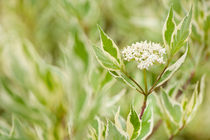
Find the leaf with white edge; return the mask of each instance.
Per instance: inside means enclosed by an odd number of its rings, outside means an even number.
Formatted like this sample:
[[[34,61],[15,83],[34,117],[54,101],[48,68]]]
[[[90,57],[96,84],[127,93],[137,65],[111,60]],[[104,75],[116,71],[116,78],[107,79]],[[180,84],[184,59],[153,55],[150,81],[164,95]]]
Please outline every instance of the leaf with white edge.
[[[180,15],[182,12],[183,7],[182,6],[181,0],[169,0],[169,5],[172,5],[174,10],[176,10],[174,11]]]
[[[205,76],[202,76],[200,83],[200,86],[198,82],[197,83],[194,90],[193,94],[188,104],[187,105],[186,109],[187,113],[186,111],[187,115],[186,113],[187,117],[186,115],[187,118],[186,119],[187,121],[186,120],[187,124],[194,116],[199,107],[202,102],[203,98],[203,94],[205,85]]]
[[[97,130],[98,138],[99,140],[102,139],[102,135],[103,125],[104,125],[102,121],[98,118],[100,117],[96,117],[96,118],[98,125],[98,132]]]
[[[98,61],[105,69],[113,71],[119,70],[120,68],[116,60],[111,57],[105,53],[102,49],[93,45],[93,49],[95,53],[96,57]]]
[[[197,105],[198,100],[197,102],[198,98],[198,84],[200,83],[197,82],[192,96],[188,104],[187,103],[186,112],[186,116],[184,117],[187,117],[186,120],[187,123],[191,120],[193,115],[192,116],[193,112],[195,112],[196,111],[198,106]]]
[[[108,134],[108,121],[107,124],[103,124],[102,136],[102,140],[105,140]]]
[[[188,51],[188,44],[184,54],[173,64],[166,69],[158,83],[156,87],[158,87],[162,85],[172,77],[175,72],[179,69],[184,62],[186,58]]]
[[[173,97],[171,98],[175,97],[178,90],[179,85],[178,87],[177,85],[179,84],[176,82],[172,85],[169,85],[169,87],[167,91],[166,91],[170,97]]]
[[[120,65],[122,62],[120,52],[117,46],[114,42],[109,36],[105,34],[101,27],[98,25],[98,29],[100,33],[101,42],[103,50],[110,54]]]
[[[124,82],[129,86],[134,89],[139,89],[139,88],[135,83],[135,82],[130,79],[126,74],[120,71],[109,71],[110,74],[116,79],[120,81]]]
[[[120,108],[119,106],[118,110],[115,115],[115,126],[117,127],[122,131],[124,131],[125,126],[126,126],[125,120],[120,116]],[[125,133],[126,133],[126,132],[125,131]]]
[[[178,124],[181,122],[182,114],[182,109],[181,105],[171,98],[169,97],[167,93],[163,90],[162,91],[161,95],[162,93],[161,100],[162,98],[163,107],[164,107],[166,112],[172,121]]]
[[[173,9],[171,6],[168,16],[164,25],[163,34],[163,40],[165,45],[168,49],[169,52],[171,45],[172,35],[175,29],[175,25],[176,27],[174,20],[174,16]]]
[[[134,107],[131,107],[130,112],[127,119],[127,132],[129,136],[129,139],[131,140],[135,139],[139,136],[141,129],[141,125],[140,120],[137,114],[133,108]]]
[[[152,133],[154,121],[153,114],[153,110],[152,106],[150,102],[149,101],[145,110],[141,120],[142,122],[142,126],[139,137],[138,136],[137,140],[144,140]]]
[[[124,82],[129,86],[134,89],[139,89],[139,88],[135,83],[135,82],[130,79],[127,75],[122,72],[120,72],[118,73]]]
[[[172,49],[171,51],[172,57],[179,49],[180,51],[180,48],[184,46],[185,42],[186,43],[189,36],[191,32],[191,26],[192,12],[192,8],[191,8],[189,13],[188,14],[178,26],[175,31],[173,35],[172,45]]]
[[[120,111],[120,107],[118,107],[118,109],[115,115],[115,124],[118,128],[122,130],[122,128],[121,124],[119,120]]]
[[[95,129],[93,127],[89,127],[89,131],[88,136],[91,140],[97,140],[98,138],[98,136]]]
[[[117,72],[113,71],[109,71],[110,74],[115,78],[120,78],[120,77]]]
[[[153,113],[158,115],[161,116],[162,116],[161,103],[159,98],[157,94],[158,93],[153,93],[155,94],[151,94],[148,96],[148,100],[150,100],[150,104],[152,105]]]
[[[108,133],[106,139],[107,140],[113,140],[111,139],[116,140],[128,140],[128,136],[123,133],[110,121],[108,121]]]
[[[165,105],[164,106],[163,101],[161,95],[159,96],[155,96],[158,103],[157,105],[161,106],[160,107],[160,112],[161,110],[160,115],[160,116],[164,123],[164,126],[168,135],[170,136],[176,134],[176,133],[179,129],[180,128],[180,124],[175,123],[167,111]]]
[[[170,136],[176,134],[179,130],[180,126],[174,123],[170,120],[171,119],[167,117],[167,114],[164,114],[167,112],[163,112],[165,113],[162,115],[166,116],[164,118],[164,126],[169,137]]]
[[[200,88],[199,92],[200,90],[199,95],[198,101],[199,100],[198,104],[200,105],[202,103],[203,99],[204,92],[205,88],[205,77],[207,76],[203,75],[200,82]]]

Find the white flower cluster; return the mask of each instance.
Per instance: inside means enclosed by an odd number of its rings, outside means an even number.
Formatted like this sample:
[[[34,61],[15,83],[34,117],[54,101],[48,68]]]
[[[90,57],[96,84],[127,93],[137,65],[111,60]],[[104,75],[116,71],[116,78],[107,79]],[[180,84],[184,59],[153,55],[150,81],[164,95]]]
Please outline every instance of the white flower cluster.
[[[147,69],[151,66],[156,62],[161,63],[159,64],[164,64],[163,56],[166,52],[165,48],[163,48],[160,44],[152,42],[143,41],[141,42],[137,42],[126,48],[122,51],[122,53],[124,60],[129,61],[133,60],[137,62],[138,64],[137,68],[138,67],[140,69]]]

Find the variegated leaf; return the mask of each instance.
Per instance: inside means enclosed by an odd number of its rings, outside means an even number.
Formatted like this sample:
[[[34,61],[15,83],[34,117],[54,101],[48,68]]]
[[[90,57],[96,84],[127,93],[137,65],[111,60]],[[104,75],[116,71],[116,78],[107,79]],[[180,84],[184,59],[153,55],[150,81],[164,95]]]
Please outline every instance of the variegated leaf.
[[[137,114],[133,108],[134,107],[131,107],[130,112],[127,119],[127,132],[129,136],[129,139],[131,140],[135,139],[139,136],[141,129],[141,123],[139,118]]]

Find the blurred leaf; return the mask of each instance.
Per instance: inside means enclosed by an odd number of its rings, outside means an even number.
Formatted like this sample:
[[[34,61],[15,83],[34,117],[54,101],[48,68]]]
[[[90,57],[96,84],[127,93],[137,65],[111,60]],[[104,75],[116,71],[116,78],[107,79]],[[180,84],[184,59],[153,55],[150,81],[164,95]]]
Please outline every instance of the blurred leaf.
[[[126,91],[127,90],[123,89],[122,90],[110,99],[106,102],[105,106],[107,107],[111,107],[117,103],[122,97],[122,95],[123,97]]]
[[[112,80],[112,77],[110,73],[108,72],[107,71],[104,78],[101,82],[101,87],[103,87]]]
[[[199,85],[199,82],[197,82],[192,96],[189,102],[186,107],[186,123],[189,123],[191,121],[199,107],[202,102],[203,98],[204,91],[205,85],[204,87],[205,83],[205,76],[202,76],[200,83]]]
[[[164,108],[166,111],[166,112],[171,120],[172,121],[176,122],[178,125],[181,121],[182,113],[182,109],[180,104],[176,103],[175,100],[171,99],[168,95],[163,89],[161,95]]]
[[[181,14],[182,10],[182,7],[181,0],[170,0],[170,5],[172,5],[174,10],[179,14]]]
[[[105,140],[105,137],[103,133],[104,133],[105,130],[106,132],[106,127],[102,121],[97,117],[96,117],[94,121],[95,121],[96,124],[94,128],[94,126],[89,127],[89,134],[91,138],[91,140]]]
[[[204,24],[204,31],[207,32],[210,30],[210,23],[209,25],[210,21],[210,14],[209,14],[205,17]]]
[[[202,34],[200,34],[199,30],[200,30],[197,25],[193,23],[192,26],[192,35],[194,38],[195,39],[199,41],[200,43],[202,39]]]
[[[122,133],[111,121],[108,121],[108,133],[106,139],[107,140],[115,139],[118,140],[128,140],[128,138],[124,133],[123,135],[123,131]]]
[[[120,107],[118,107],[118,109],[115,115],[115,126],[119,128],[122,132],[127,133],[125,131],[126,123],[124,119],[120,116]]]
[[[89,59],[87,51],[85,47],[85,45],[80,39],[78,35],[79,34],[75,34],[74,43],[74,51],[77,56],[80,56],[78,57],[82,60],[85,67],[86,70],[88,66]]]
[[[152,107],[151,108],[153,109],[153,113],[158,115],[161,116],[162,116],[161,107],[161,103],[157,94],[158,93],[153,93],[155,94],[150,94],[148,97],[149,102],[150,100],[150,104]]]

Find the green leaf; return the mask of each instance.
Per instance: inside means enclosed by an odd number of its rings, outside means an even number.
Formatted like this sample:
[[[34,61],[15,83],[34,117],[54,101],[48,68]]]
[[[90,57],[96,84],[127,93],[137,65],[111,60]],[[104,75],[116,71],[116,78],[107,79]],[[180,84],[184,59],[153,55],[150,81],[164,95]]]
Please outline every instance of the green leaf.
[[[186,58],[188,51],[188,45],[187,47],[184,54],[173,64],[166,69],[158,83],[156,87],[158,87],[162,85],[172,77],[175,72],[179,69],[184,62]]]
[[[176,27],[174,20],[173,8],[171,7],[167,18],[164,26],[163,33],[163,39],[165,46],[169,47],[168,48],[168,52],[170,49],[171,45],[172,35],[175,29],[175,25]]]
[[[128,137],[124,134],[110,121],[108,121],[108,134],[106,138],[108,140],[113,140],[111,139],[116,140],[128,140]]]
[[[120,68],[117,62],[115,61],[117,60],[115,60],[108,55],[100,48],[93,45],[93,49],[95,53],[96,57],[98,61],[102,66],[108,70],[110,70],[115,71],[120,69]]]
[[[162,91],[162,95],[161,97],[164,109],[168,115],[171,121],[172,121],[178,124],[181,122],[182,114],[182,109],[181,105],[176,102],[174,101],[176,100],[174,100],[168,96],[168,95],[163,89]]]
[[[99,86],[103,87],[113,79],[111,74],[108,72],[106,72],[106,74],[102,81],[101,80],[101,85]]]
[[[108,127],[107,125],[103,125],[102,138],[102,140],[105,140],[108,134],[107,126]]]
[[[184,45],[187,41],[188,37],[190,34],[191,30],[191,26],[192,12],[192,7],[190,11],[188,14],[178,26],[178,28],[177,26],[173,36],[172,44],[172,48],[171,52],[172,56],[179,50],[180,50],[180,48],[184,46]]]
[[[131,109],[127,119],[127,132],[129,136],[129,139],[131,140],[135,139],[139,136],[141,128],[141,125],[140,120],[137,114],[133,108],[132,106]]]
[[[193,39],[198,40],[201,44],[202,40],[202,33],[200,33],[200,30],[197,24],[195,23],[193,23],[192,26],[192,35]]]
[[[168,4],[172,5],[174,10],[179,14],[183,13],[182,12],[182,7],[181,0],[170,0],[170,3]]]
[[[98,136],[96,131],[93,127],[89,127],[89,138],[92,140],[98,140]]]
[[[74,43],[74,51],[77,56],[83,61],[85,68],[86,70],[88,65],[89,59],[88,54],[85,47],[84,43],[80,40],[78,35],[76,33]]]
[[[120,52],[118,48],[114,42],[109,36],[105,34],[101,27],[98,25],[98,27],[100,34],[101,41],[103,50],[110,54],[120,65],[121,61],[122,63],[121,58]]]
[[[199,96],[199,100],[198,104],[200,105],[202,103],[203,99],[204,92],[205,88],[205,77],[207,76],[203,75],[200,82]]]
[[[205,85],[205,76],[202,76],[200,83],[200,85],[197,81],[197,83],[194,90],[193,94],[188,104],[187,103],[186,112],[186,116],[184,117],[187,117],[186,120],[187,123],[192,120],[192,119],[197,111],[201,103],[202,103],[204,91]]]
[[[121,77],[123,81],[129,86],[134,89],[139,89],[137,85],[136,86],[135,82],[132,81],[127,75],[122,72],[118,72],[119,76],[120,74],[120,79]]]
[[[124,130],[126,126],[126,122],[125,121],[120,115],[120,107],[119,107],[115,115],[115,126],[119,128],[122,132],[126,133]]]
[[[142,127],[140,133],[140,134],[137,140],[144,140],[152,133],[154,121],[153,115],[153,111],[152,104],[149,102],[148,101],[147,106],[142,117]]]
[[[123,82],[129,86],[134,89],[139,89],[139,88],[135,83],[135,82],[130,79],[126,74],[120,71],[115,71],[117,72],[113,71],[109,71],[110,74],[116,79]]]
[[[188,104],[187,103],[186,112],[186,116],[184,116],[188,118],[186,118],[187,122],[186,120],[187,123],[191,120],[193,115],[192,116],[193,112],[195,112],[196,111],[198,106],[197,107],[198,102],[197,104],[198,100],[197,102],[198,98],[198,87],[199,83],[197,81],[197,83],[194,90],[193,94]]]
[[[166,113],[165,115],[166,111],[163,115],[165,116],[164,119],[164,124],[166,131],[169,137],[170,136],[176,134],[179,130],[180,127],[176,124],[170,120],[170,117],[169,119]]]
[[[161,105],[161,103],[157,94],[155,92],[154,94],[150,94],[148,97],[148,101],[149,99],[151,106],[152,104],[153,113],[158,115],[161,116],[162,116]]]

